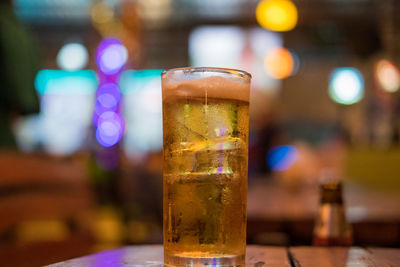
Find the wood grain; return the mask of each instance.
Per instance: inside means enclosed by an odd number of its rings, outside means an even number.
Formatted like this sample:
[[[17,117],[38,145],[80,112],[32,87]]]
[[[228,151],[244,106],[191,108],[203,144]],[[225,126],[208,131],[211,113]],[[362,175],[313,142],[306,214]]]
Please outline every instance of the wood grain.
[[[400,265],[400,251],[399,249],[383,248],[369,248],[368,250],[374,257],[379,258],[385,261],[390,265],[388,266],[394,266],[399,267]]]
[[[347,248],[345,247],[292,247],[287,250],[285,247],[278,247],[258,246],[248,245],[246,255],[246,267],[312,267],[339,267],[343,266],[350,267],[373,267],[377,266],[390,267],[395,267],[400,266],[400,249],[387,249],[381,248],[367,249],[356,247]],[[55,264],[48,266],[55,267],[75,267],[98,266],[163,266],[163,250],[162,245],[149,245],[147,246],[134,246],[111,250]]]
[[[293,256],[299,263],[301,267],[308,267],[320,266],[329,267],[344,266],[349,267],[372,266],[399,266],[399,263],[394,263],[394,257],[392,263],[388,259],[389,255],[399,254],[400,250],[389,251],[386,249],[381,249],[379,256],[372,253],[367,249],[356,247],[347,248],[345,247],[293,247],[289,249]]]
[[[282,266],[289,267],[290,265],[289,261],[287,257],[287,250],[283,247],[274,247],[260,246],[256,246],[248,245],[246,253],[246,266],[263,267]]]
[[[113,250],[109,250],[101,252],[87,256],[66,261],[50,265],[48,266],[55,267],[73,267],[96,266],[134,266],[138,265],[143,266],[163,266],[163,250],[162,245],[150,245],[146,246],[131,246]]]
[[[152,245],[148,246],[138,246],[126,247],[119,249],[107,251],[55,264],[49,266],[54,267],[74,267],[97,266],[134,266],[138,265],[143,266],[163,266],[163,249],[161,245]],[[246,254],[246,266],[263,267],[271,266],[284,267],[289,267],[290,265],[286,255],[286,249],[282,247],[272,247],[252,246],[248,246]]]

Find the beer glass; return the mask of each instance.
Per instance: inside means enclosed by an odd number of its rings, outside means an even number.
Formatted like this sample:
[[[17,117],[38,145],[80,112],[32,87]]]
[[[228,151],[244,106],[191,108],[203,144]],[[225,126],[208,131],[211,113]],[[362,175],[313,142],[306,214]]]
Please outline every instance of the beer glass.
[[[164,260],[166,266],[244,266],[246,243],[246,210],[248,159],[249,95],[251,75],[239,70],[216,68],[178,68],[162,72],[163,130],[163,154],[164,158],[163,181],[163,222]]]

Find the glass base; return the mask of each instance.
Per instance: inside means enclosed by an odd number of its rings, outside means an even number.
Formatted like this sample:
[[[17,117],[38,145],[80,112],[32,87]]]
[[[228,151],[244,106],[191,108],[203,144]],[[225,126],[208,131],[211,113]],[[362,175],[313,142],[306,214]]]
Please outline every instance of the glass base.
[[[164,260],[164,265],[170,267],[174,266],[185,267],[200,267],[204,266],[231,267],[245,267],[245,255],[228,255],[213,257],[193,257],[178,255],[165,255]]]

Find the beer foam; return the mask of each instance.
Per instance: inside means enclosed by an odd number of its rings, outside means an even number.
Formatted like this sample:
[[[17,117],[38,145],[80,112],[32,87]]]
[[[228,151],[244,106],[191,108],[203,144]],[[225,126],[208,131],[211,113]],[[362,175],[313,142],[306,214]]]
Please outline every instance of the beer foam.
[[[212,76],[206,78],[184,81],[176,83],[171,84],[163,85],[163,100],[172,97],[204,97],[213,98],[230,99],[242,101],[249,102],[249,84],[245,84],[238,82],[234,82],[219,76]]]

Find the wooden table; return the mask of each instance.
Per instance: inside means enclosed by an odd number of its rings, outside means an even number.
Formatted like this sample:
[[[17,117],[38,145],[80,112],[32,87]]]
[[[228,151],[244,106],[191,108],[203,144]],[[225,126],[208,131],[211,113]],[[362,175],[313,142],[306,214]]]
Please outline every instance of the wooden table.
[[[319,190],[317,186],[308,185],[300,186],[296,189],[285,187],[276,180],[263,178],[249,180],[247,207],[247,232],[248,242],[265,245],[311,245],[314,224],[319,204]],[[353,233],[355,245],[388,247],[400,247],[400,194],[379,191],[348,181],[344,185],[343,195],[345,202],[347,219],[353,226]]]
[[[261,218],[280,220],[295,220],[314,219],[318,211],[319,201],[319,188],[315,185],[308,185],[300,186],[296,190],[288,188],[279,184],[277,180],[268,179],[255,179],[249,182],[248,193],[248,217]],[[362,221],[400,221],[400,194],[391,192],[391,193],[379,191],[353,182],[348,181],[344,183],[343,195],[347,209],[347,218],[350,222],[355,223]]]
[[[258,246],[250,245],[247,247],[246,260],[246,266],[263,267],[273,266],[278,267],[282,266],[293,267],[309,266],[312,267],[338,267],[343,266],[352,267],[375,266],[386,266],[391,267],[400,266],[400,249],[374,248],[367,248],[353,247],[349,248],[339,247],[333,247],[329,248],[323,247],[292,247],[288,248],[280,247]],[[118,249],[105,251],[95,254],[58,263],[49,265],[53,267],[81,267],[89,266],[93,267],[112,266],[128,266],[132,267],[143,266],[163,266],[163,249],[161,245],[151,245],[147,246],[131,246]]]

